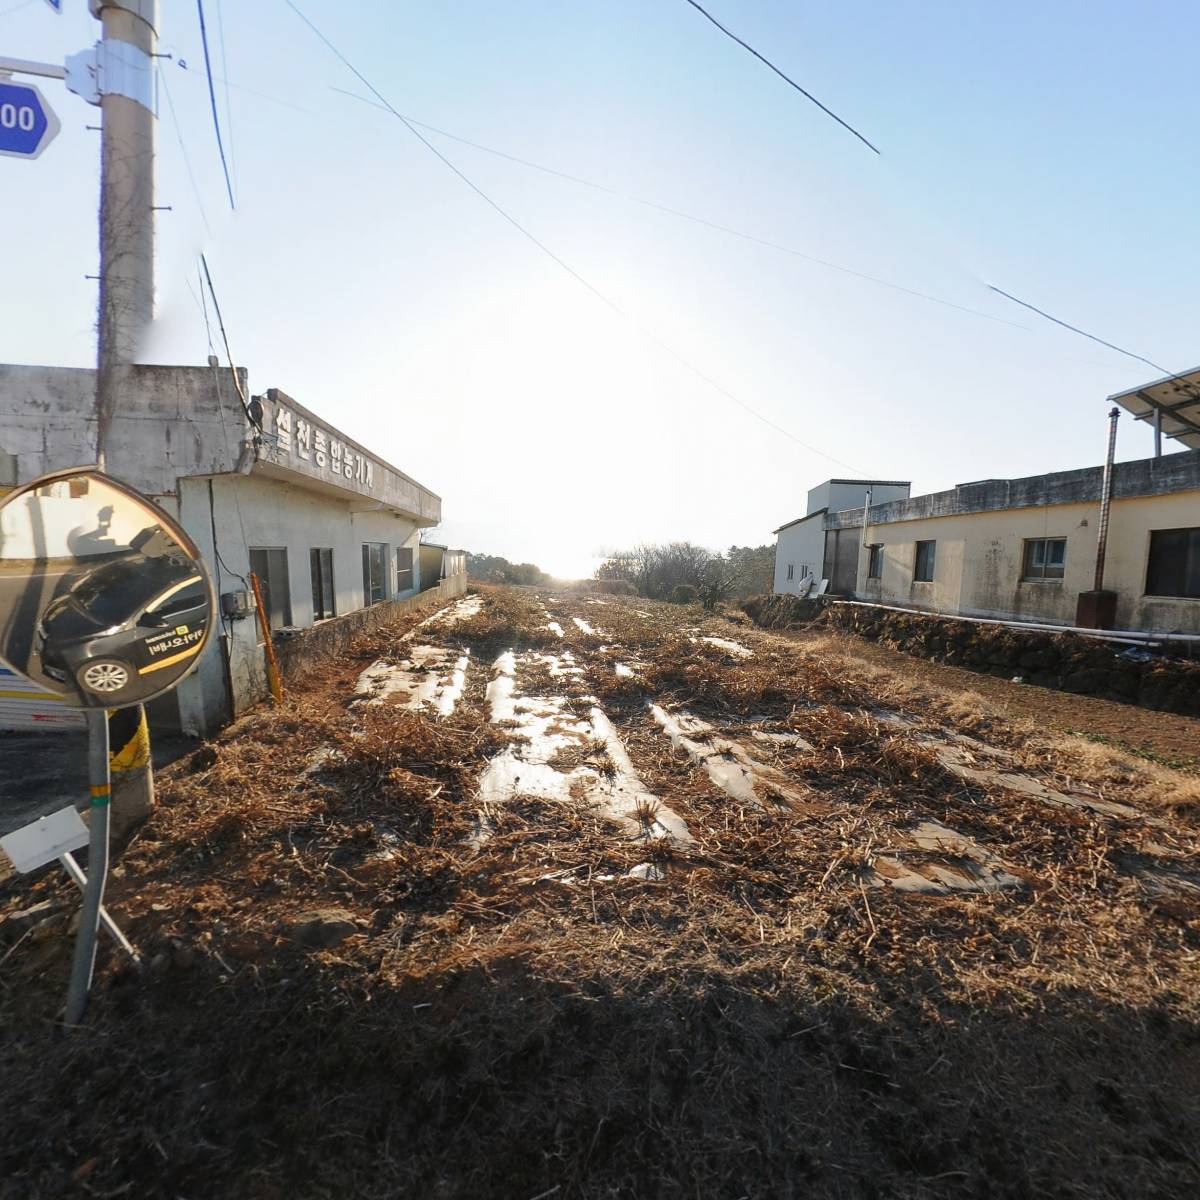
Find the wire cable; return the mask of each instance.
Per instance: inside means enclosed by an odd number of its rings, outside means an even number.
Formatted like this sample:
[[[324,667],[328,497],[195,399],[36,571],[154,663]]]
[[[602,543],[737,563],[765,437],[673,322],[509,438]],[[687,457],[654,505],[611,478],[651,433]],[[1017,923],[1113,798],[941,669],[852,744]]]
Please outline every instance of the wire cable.
[[[228,76],[228,67],[224,29],[222,0],[217,0],[216,6],[217,16],[218,39],[225,90],[225,102],[226,124],[229,142],[229,154],[231,171],[235,185],[237,185],[237,165],[230,91]]]
[[[234,382],[234,386],[247,419],[252,424],[256,424],[251,416],[248,401],[245,395],[238,372],[233,359],[221,311],[205,255],[201,253],[200,260],[203,272],[213,304],[214,310],[230,367]]]
[[[231,209],[236,210],[236,204],[223,142],[216,100],[203,5],[203,0],[197,0],[200,28],[211,109],[218,148],[223,170]]]
[[[214,352],[211,327],[208,312],[207,303],[204,297],[205,293],[205,288],[201,265],[197,263],[197,270],[202,314],[205,326],[207,345],[210,358]]]
[[[347,69],[437,158],[504,220],[602,303],[703,382],[760,421],[810,452],[857,473],[863,473],[861,469],[811,445],[751,406],[705,373],[633,318],[631,314],[597,288],[488,195],[434,145],[402,114],[385,97],[296,5],[293,0],[285,0],[286,4]]]
[[[1028,326],[875,276],[844,265],[820,258],[786,245],[713,221],[701,216],[654,201],[490,147],[405,115],[404,119],[411,124],[453,141],[525,167],[590,188],[613,197],[640,205],[708,228],[892,290],[1014,328],[1028,330]],[[390,112],[385,106],[349,90],[332,86],[332,90],[381,111]]]
[[[207,233],[211,237],[212,231],[185,143],[170,89],[166,72],[160,68],[158,72],[167,101],[168,108],[195,199]]]
[[[1043,318],[1068,330],[1129,358],[1147,365],[1164,374],[1167,378],[1156,382],[1161,383],[1171,382],[1179,379],[1182,373],[1173,372],[1152,360],[1116,345],[1052,315],[1037,307],[993,285],[988,284],[989,289],[1018,305],[1030,310]],[[1189,395],[1200,398],[1200,391],[1194,384],[1183,384],[1183,388]]]
[[[860,132],[844,120],[754,48],[727,28],[695,0],[684,0],[700,13],[723,33],[760,61],[792,87],[799,92],[875,153],[880,154],[880,150]]]

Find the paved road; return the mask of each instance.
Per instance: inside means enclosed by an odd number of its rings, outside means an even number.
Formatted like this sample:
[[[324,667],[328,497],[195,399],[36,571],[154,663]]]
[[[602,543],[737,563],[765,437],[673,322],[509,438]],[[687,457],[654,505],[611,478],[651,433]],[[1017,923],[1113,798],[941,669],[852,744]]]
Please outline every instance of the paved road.
[[[65,730],[52,733],[0,732],[0,836],[34,820],[40,815],[56,810],[73,801],[82,809],[88,798],[86,770],[86,731]],[[185,754],[200,743],[176,733],[151,736],[155,768],[161,768]]]

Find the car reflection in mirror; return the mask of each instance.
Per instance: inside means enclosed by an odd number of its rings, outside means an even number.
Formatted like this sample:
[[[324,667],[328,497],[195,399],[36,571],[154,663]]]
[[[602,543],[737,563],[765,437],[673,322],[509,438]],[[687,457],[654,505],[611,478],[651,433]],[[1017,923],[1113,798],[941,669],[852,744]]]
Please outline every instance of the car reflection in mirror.
[[[160,526],[154,525],[135,536],[127,553],[94,566],[77,568],[66,575],[39,623],[35,645],[44,675],[80,692],[84,698],[103,706],[132,703],[161,689],[158,671],[173,666],[182,671],[204,642],[209,612],[207,587],[204,575]]]

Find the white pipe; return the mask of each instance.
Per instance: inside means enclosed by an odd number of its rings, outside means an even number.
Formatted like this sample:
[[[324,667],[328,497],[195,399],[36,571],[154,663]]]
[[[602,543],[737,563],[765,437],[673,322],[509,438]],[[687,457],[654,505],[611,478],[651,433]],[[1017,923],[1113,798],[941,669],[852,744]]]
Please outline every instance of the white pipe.
[[[953,620],[971,623],[998,625],[1030,631],[1041,631],[1059,633],[1072,633],[1097,639],[1136,645],[1156,645],[1163,640],[1200,642],[1200,634],[1152,633],[1131,630],[1099,631],[1094,629],[1037,623],[965,616],[920,609],[849,600],[837,600],[836,603]]]

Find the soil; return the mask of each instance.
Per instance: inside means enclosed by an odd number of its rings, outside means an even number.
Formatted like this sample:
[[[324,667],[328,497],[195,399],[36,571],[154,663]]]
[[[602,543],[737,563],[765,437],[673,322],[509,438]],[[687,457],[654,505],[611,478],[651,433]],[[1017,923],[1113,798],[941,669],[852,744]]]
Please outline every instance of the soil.
[[[692,606],[486,587],[474,605],[374,630],[288,686],[284,705],[257,709],[158,775],[159,807],[116,862],[105,904],[145,958],[140,973],[102,940],[86,1024],[64,1031],[57,1016],[70,964],[73,890],[56,869],[0,882],[0,1198],[115,1197],[262,1200],[336,1198],[949,1197],[1194,1197],[1200,1180],[1200,776],[1109,744],[1100,724],[1075,737],[1037,710],[999,709],[1000,684],[842,639],[781,637]],[[1046,694],[1076,714],[1113,705]],[[1174,720],[1131,709],[1128,729]]]

